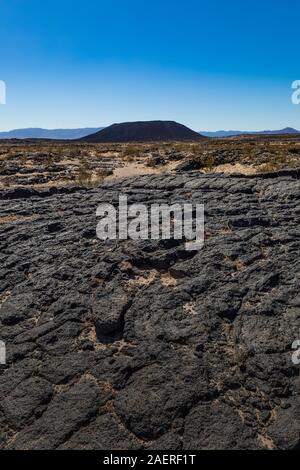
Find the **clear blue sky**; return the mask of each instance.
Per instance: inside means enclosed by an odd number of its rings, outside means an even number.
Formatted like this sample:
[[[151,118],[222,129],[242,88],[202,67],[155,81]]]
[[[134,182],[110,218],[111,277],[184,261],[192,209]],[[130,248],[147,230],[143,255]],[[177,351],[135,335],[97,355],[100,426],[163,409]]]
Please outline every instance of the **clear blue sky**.
[[[252,130],[290,126],[300,128],[300,107],[291,103],[291,82],[300,78],[299,37],[300,3],[295,1],[255,0],[250,1],[220,0],[107,0],[87,1],[67,0],[0,0],[0,42],[1,46],[0,77],[7,85],[7,104],[0,107],[0,130],[23,127],[67,127],[104,126],[116,122],[135,120],[162,119],[177,120],[197,130],[233,129]]]

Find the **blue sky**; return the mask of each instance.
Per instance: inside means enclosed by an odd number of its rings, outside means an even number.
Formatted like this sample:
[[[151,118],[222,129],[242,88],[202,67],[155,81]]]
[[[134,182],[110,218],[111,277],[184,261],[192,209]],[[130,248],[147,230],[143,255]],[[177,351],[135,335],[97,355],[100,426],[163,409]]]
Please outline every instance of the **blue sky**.
[[[266,0],[239,1],[163,0],[100,0],[96,1],[60,0],[0,0],[1,27],[0,32],[0,80],[5,80],[7,87],[7,104],[0,107],[0,130],[24,127],[67,127],[104,126],[116,122],[155,119],[177,120],[197,130],[235,129],[252,130],[290,126],[300,128],[300,107],[291,103],[291,83],[300,78],[299,63],[299,29],[300,3],[288,0],[281,2]]]

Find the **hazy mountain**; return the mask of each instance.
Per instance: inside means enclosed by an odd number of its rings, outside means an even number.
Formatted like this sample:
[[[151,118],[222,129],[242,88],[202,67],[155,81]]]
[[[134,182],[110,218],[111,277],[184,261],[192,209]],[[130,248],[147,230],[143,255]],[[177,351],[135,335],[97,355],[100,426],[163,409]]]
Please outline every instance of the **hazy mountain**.
[[[260,134],[267,135],[291,134],[296,134],[300,133],[298,130],[288,127],[280,130],[270,130],[251,132],[253,131],[242,131],[230,130],[226,131],[222,130],[213,132],[205,131],[201,131],[200,134],[207,137],[225,137],[243,135],[247,134],[254,135]]]
[[[299,134],[300,132],[300,131],[297,130],[293,128],[287,127],[286,128],[279,130],[268,130],[261,132],[257,132],[253,134],[255,134],[259,133],[264,134],[275,134],[273,135],[282,134]]]
[[[0,139],[21,139],[32,138],[55,139],[60,139],[64,140],[73,139],[78,139],[85,136],[99,131],[104,128],[89,128],[67,129],[53,129],[31,128],[26,128],[24,129],[17,129],[6,132],[0,132]]]
[[[138,122],[129,122],[114,124],[106,128],[101,131],[83,138],[81,140],[88,142],[127,142],[166,141],[198,140],[203,138],[203,136],[181,124],[173,121],[140,121]]]
[[[58,129],[28,128],[11,130],[6,132],[0,132],[0,139],[23,139],[30,138],[64,140],[74,140],[83,138],[89,135],[89,141],[98,138],[94,136],[104,129],[108,129],[108,133],[117,132],[113,126],[125,126],[121,129],[120,127],[116,130],[122,133],[121,138],[126,140],[117,140],[119,141],[172,140],[193,140],[197,137],[193,134],[189,134],[195,132],[188,128],[172,121],[147,121],[143,122],[115,124],[106,128],[102,127],[94,128]],[[270,130],[251,132],[253,131],[222,130],[213,132],[209,131],[202,131],[195,134],[206,137],[225,137],[243,135],[248,134],[252,135],[261,134],[267,135],[290,134],[299,134],[300,132],[293,128],[288,127],[280,130]],[[110,138],[108,134],[101,134],[101,138]],[[174,125],[181,126],[181,131],[177,126],[176,130]],[[129,131],[130,126],[130,135],[126,133]],[[138,137],[134,134],[138,132]],[[140,125],[139,130],[136,126]],[[108,142],[113,140],[106,140]]]
[[[229,131],[220,130],[218,131],[200,131],[200,134],[207,137],[226,137],[240,135],[245,133],[241,131],[227,130]]]

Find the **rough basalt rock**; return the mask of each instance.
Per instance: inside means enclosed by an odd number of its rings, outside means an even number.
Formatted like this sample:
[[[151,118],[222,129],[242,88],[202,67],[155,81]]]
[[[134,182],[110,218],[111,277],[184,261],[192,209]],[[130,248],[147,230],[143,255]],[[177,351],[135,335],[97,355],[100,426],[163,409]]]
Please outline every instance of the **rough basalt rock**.
[[[299,449],[299,367],[292,362],[292,342],[299,337],[300,298],[299,293],[299,203],[300,189],[297,171],[284,174],[259,177],[189,174],[137,177],[109,183],[94,189],[76,188],[65,190],[9,190],[1,192],[0,339],[6,343],[8,364],[0,366],[0,448],[8,449]],[[101,241],[96,238],[96,208],[100,202],[112,202],[117,205],[120,192],[128,194],[128,202],[154,203],[195,202],[206,204],[205,246],[199,252],[187,252],[182,241]]]

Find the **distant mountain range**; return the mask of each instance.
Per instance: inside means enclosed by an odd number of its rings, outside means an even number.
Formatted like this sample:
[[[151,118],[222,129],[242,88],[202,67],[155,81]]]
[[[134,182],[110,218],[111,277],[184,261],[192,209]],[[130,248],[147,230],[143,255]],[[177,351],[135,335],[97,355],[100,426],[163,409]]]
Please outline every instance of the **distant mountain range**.
[[[88,135],[93,134],[99,131],[104,128],[97,127],[99,128],[89,128],[67,129],[53,129],[33,128],[17,129],[6,132],[0,132],[0,139],[25,139],[29,138],[46,139],[64,140],[75,139],[79,139]]]
[[[106,143],[121,142],[140,142],[163,141],[178,141],[199,140],[205,138],[198,133],[181,124],[174,121],[164,121],[159,120],[155,121],[147,121],[127,122],[114,124],[94,134],[81,138],[82,141],[95,143],[100,142]]]
[[[73,140],[80,139],[87,136],[93,135],[105,129],[104,127],[91,128],[87,127],[88,128],[64,129],[54,129],[32,128],[16,129],[5,132],[0,132],[0,139],[43,139],[66,140]],[[199,134],[206,137],[226,137],[244,135],[254,135],[258,134],[267,135],[290,134],[300,134],[300,131],[293,128],[288,127],[280,130],[269,130],[252,132],[250,131],[225,130],[215,131],[201,131]]]
[[[260,134],[265,135],[272,135],[293,134],[299,134],[300,132],[300,131],[297,130],[293,128],[288,127],[280,130],[269,130],[252,132],[250,131],[236,131],[232,130],[226,131],[222,130],[213,132],[203,131],[200,132],[201,135],[208,137],[225,137],[243,135],[256,135]]]

